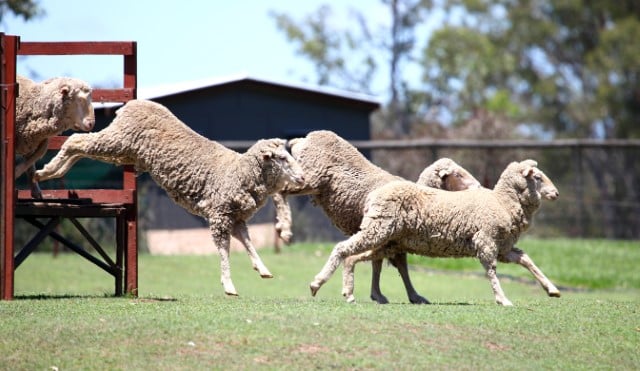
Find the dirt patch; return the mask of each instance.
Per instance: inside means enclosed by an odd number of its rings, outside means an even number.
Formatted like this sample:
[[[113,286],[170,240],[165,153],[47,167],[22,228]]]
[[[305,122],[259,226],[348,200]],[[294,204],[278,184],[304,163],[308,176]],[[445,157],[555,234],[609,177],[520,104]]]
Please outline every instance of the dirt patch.
[[[217,250],[213,244],[210,233],[208,228],[196,228],[192,229],[150,230],[146,232],[147,241],[150,253],[156,255],[204,255],[217,254]],[[270,223],[252,224],[248,226],[251,239],[253,244],[257,249],[267,247],[274,247],[278,242],[274,224]],[[244,251],[244,248],[240,242],[231,237],[231,247],[232,251]]]

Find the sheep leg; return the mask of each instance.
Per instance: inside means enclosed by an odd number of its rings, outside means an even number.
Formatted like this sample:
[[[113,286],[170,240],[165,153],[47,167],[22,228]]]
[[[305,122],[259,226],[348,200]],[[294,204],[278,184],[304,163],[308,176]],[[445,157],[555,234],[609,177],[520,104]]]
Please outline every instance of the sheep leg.
[[[35,165],[34,167],[33,165],[28,168],[26,172],[27,176],[30,181],[31,194],[33,198],[40,199],[42,199],[42,192],[37,181],[35,179]]]
[[[496,303],[505,306],[513,306],[512,302],[506,297],[498,279],[496,269],[497,260],[496,253],[499,250],[493,238],[483,231],[480,231],[472,237],[472,248],[477,252],[479,260],[485,269],[486,275],[490,282],[494,295]]]
[[[256,251],[251,241],[246,224],[243,222],[237,222],[234,226],[232,231],[232,235],[241,242],[244,246],[251,260],[252,264],[254,270],[258,271],[262,278],[272,278],[273,276],[264,264],[259,256]]]
[[[372,267],[372,275],[370,293],[370,298],[375,301],[379,304],[386,304],[390,301],[382,294],[380,287],[380,280],[381,276],[382,266],[384,259],[380,258],[378,259],[374,259],[371,261]]]
[[[386,241],[386,236],[381,233],[377,233],[378,228],[369,220],[364,219],[362,225],[367,225],[357,233],[353,235],[348,239],[336,244],[322,270],[318,273],[310,284],[311,296],[315,296],[320,287],[328,280],[345,258],[373,249],[377,246],[382,246]]]
[[[44,180],[62,177],[80,158],[87,158],[120,165],[133,164],[136,162],[131,158],[120,154],[123,150],[124,144],[120,141],[112,139],[116,136],[106,129],[100,132],[83,134],[73,134],[68,138],[54,158],[40,170],[36,171],[35,176],[36,180]]]
[[[389,261],[395,266],[399,273],[402,279],[410,302],[414,304],[431,304],[428,300],[417,293],[411,282],[408,271],[407,257],[407,253],[399,253],[389,258]],[[378,282],[376,285],[378,292],[380,296],[384,297],[380,291],[379,286],[380,274],[378,271],[377,278]],[[373,289],[374,287],[372,282],[372,300],[373,298]],[[382,267],[382,261],[380,260],[379,266]],[[375,262],[374,260],[372,264]]]
[[[231,279],[231,272],[229,256],[230,238],[228,234],[224,235],[220,235],[217,233],[212,233],[214,243],[218,250],[219,255],[220,259],[221,271],[221,283],[223,287],[225,294],[231,296],[238,296],[238,294]],[[213,231],[213,227],[209,229]]]
[[[561,297],[560,293],[556,286],[547,278],[544,274],[535,264],[529,256],[523,251],[519,249],[515,248],[505,256],[505,262],[516,263],[524,267],[532,273],[533,275],[550,297]]]
[[[72,134],[67,140],[53,159],[40,170],[36,171],[34,178],[37,180],[46,180],[61,177],[68,172],[71,167],[80,159],[85,156],[86,148],[88,141],[84,138],[93,134]]]
[[[292,219],[290,206],[286,198],[286,195],[282,193],[274,193],[272,197],[276,211],[276,219],[277,221],[275,227],[277,232],[279,236],[285,243],[285,244],[289,244],[293,235],[291,225],[292,227]]]
[[[31,168],[35,169],[35,165],[36,161],[42,157],[46,152],[48,148],[48,140],[44,140],[39,143],[37,148],[33,153],[24,156],[24,161],[16,166],[15,171],[15,179],[19,178],[23,173],[27,172]],[[30,176],[27,174],[29,176],[29,180],[32,181],[33,177],[32,175]]]
[[[371,263],[378,261],[379,259],[381,263],[384,256],[380,250],[370,250],[363,253],[346,257],[344,261],[343,272],[343,286],[342,293],[346,300],[350,303],[355,301],[355,298],[353,294],[354,290],[354,274],[355,264],[362,261],[371,260],[375,258]],[[371,298],[379,303],[384,304],[389,302],[381,302],[382,299],[377,300],[372,296]],[[385,301],[386,298],[382,297]],[[378,272],[378,278],[380,269]],[[372,280],[372,286],[373,284],[373,278]]]
[[[490,280],[491,286],[494,293],[495,300],[497,304],[505,306],[513,306],[512,302],[506,297],[498,279],[496,269],[496,259],[490,261],[482,260],[480,261],[485,269],[487,278]]]

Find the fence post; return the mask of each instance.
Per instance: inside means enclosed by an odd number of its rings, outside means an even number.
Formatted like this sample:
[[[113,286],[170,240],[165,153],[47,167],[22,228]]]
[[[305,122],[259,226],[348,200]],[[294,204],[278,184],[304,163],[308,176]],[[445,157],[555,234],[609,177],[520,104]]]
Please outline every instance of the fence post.
[[[16,59],[19,40],[19,36],[10,36],[0,32],[0,56],[1,60],[0,71],[0,174],[0,200],[2,204],[0,212],[0,299],[9,300],[13,299],[14,285],[14,251],[13,246],[14,240],[15,195],[14,190],[15,181],[14,177],[15,155],[14,141],[15,137],[15,99],[17,91],[16,84]]]
[[[580,145],[576,144],[572,150],[575,174],[575,183],[574,190],[577,203],[577,208],[575,216],[576,230],[576,234],[583,239],[585,237],[584,214],[585,209],[584,200],[584,182],[582,162],[582,149]]]

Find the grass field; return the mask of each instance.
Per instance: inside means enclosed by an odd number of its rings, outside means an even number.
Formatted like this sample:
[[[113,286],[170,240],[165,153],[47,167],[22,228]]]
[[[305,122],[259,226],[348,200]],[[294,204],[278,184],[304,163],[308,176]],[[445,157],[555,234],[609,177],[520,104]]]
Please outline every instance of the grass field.
[[[515,306],[507,309],[494,304],[492,292],[479,264],[473,260],[415,259],[412,277],[416,289],[435,304],[422,306],[408,304],[400,279],[392,268],[384,267],[382,288],[392,304],[379,306],[368,299],[370,264],[356,266],[356,304],[345,304],[340,294],[340,269],[313,299],[307,285],[323,265],[332,246],[324,244],[295,245],[276,255],[271,249],[259,252],[275,277],[268,280],[260,279],[244,253],[232,254],[233,278],[241,297],[225,297],[220,284],[218,256],[140,256],[140,297],[113,298],[113,282],[101,270],[70,253],[53,258],[47,254],[34,254],[16,271],[16,301],[0,303],[0,370],[77,369],[134,370],[151,369],[355,369],[640,369],[640,246],[639,242],[559,240],[525,240],[521,245],[563,293],[562,299],[548,298],[521,266],[498,265],[504,290]]]

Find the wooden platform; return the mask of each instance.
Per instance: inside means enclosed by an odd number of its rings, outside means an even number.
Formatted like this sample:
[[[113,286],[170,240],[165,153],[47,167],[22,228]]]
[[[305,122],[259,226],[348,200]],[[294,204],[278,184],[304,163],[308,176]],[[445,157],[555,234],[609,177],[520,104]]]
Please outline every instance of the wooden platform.
[[[92,96],[94,102],[118,102],[123,103],[135,98],[137,78],[136,42],[20,42],[19,37],[0,33],[0,50],[2,61],[0,72],[1,106],[0,159],[0,198],[2,205],[0,220],[0,299],[11,300],[14,294],[14,270],[21,265],[45,238],[53,238],[114,277],[116,295],[128,294],[137,295],[138,286],[137,271],[137,190],[136,173],[132,166],[122,166],[122,189],[56,190],[43,190],[43,199],[32,199],[30,191],[16,191],[14,178],[15,154],[15,100],[18,93],[16,81],[16,65],[17,55],[123,55],[123,87],[114,89],[93,89]],[[104,249],[79,221],[83,218],[113,218],[115,222],[116,245],[114,249]],[[14,222],[16,218],[23,219],[35,227],[37,231],[24,246],[14,248]],[[65,219],[70,221],[84,238],[83,244],[76,244],[54,230]],[[49,150],[59,150],[67,137],[59,136],[49,140]]]

